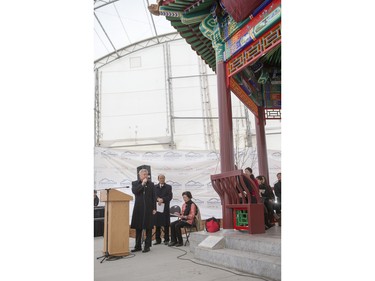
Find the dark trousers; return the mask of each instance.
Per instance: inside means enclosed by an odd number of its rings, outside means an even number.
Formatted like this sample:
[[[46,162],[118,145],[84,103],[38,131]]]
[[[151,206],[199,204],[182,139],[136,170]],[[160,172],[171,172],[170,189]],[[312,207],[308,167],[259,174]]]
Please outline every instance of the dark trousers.
[[[273,221],[274,211],[273,204],[270,200],[266,199],[264,202],[264,204],[267,210],[267,221],[268,223],[272,223]]]
[[[156,226],[155,234],[155,238],[157,242],[161,242],[161,226]],[[167,226],[163,226],[164,232],[164,242],[168,242],[169,240],[169,225]]]
[[[135,249],[141,249],[142,237],[142,229],[136,229],[136,238]],[[145,229],[146,235],[145,244],[144,248],[150,248],[151,246],[152,229]]]
[[[180,243],[178,244],[183,244],[183,240],[181,230],[184,226],[191,226],[190,224],[185,221],[181,220],[177,220],[177,221],[172,222],[170,226],[171,226],[171,242]]]
[[[281,200],[279,197],[277,200],[277,204],[274,205],[274,208],[277,214],[280,215],[281,213]]]

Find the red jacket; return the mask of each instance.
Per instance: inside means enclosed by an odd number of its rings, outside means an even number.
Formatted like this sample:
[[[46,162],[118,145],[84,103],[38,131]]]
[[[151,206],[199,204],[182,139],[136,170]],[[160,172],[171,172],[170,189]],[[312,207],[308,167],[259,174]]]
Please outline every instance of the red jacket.
[[[187,219],[184,218],[187,222],[188,223],[192,225],[194,221],[194,219],[196,212],[196,207],[195,203],[191,203],[191,206],[189,214],[187,215]],[[182,215],[184,215],[187,203],[183,203],[182,208]]]

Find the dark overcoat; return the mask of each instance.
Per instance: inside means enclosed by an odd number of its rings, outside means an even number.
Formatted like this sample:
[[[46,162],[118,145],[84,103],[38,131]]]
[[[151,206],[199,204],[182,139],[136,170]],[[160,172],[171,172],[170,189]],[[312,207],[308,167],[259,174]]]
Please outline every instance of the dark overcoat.
[[[170,224],[170,202],[173,198],[172,187],[171,185],[164,183],[162,188],[160,188],[160,184],[155,185],[155,197],[158,198],[158,197],[162,198],[165,205],[164,207],[164,211],[163,213],[157,212],[154,216],[154,225],[157,226],[169,226]]]
[[[142,186],[142,182],[137,180],[132,182],[132,191],[135,196],[135,200],[132,217],[131,224],[131,228],[136,229],[149,229],[153,227],[153,212],[156,208],[156,199],[154,189],[154,183],[150,181],[147,182],[146,186]]]
[[[263,183],[259,185],[259,189],[261,192],[261,197],[265,199],[266,200],[274,200],[275,198],[274,194],[271,187],[270,186]]]

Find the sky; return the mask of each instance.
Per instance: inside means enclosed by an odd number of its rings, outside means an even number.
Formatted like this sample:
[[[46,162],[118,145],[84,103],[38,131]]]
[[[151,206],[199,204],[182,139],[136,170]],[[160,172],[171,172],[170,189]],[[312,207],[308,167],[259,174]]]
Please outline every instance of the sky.
[[[156,34],[160,35],[176,31],[165,18],[164,16],[155,16],[150,13],[147,8],[148,4],[155,4],[157,0],[139,0],[135,1],[129,0],[120,0],[102,7],[95,10],[95,14],[99,20],[95,18],[94,27],[94,36],[95,58],[99,58],[109,53],[114,51],[113,45],[117,49],[119,49],[130,44],[155,36]],[[100,7],[103,3],[97,0],[95,7]],[[111,44],[108,39],[107,35],[113,43]],[[155,25],[155,30],[152,20],[153,18]],[[103,27],[107,34],[104,34]]]

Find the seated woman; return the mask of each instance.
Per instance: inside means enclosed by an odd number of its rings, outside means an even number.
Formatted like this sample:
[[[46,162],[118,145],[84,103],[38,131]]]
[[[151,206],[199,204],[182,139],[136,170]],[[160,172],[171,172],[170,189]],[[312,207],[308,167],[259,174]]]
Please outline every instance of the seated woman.
[[[255,184],[256,180],[255,179],[253,180],[246,170],[249,169],[252,171],[249,167],[245,169],[243,180],[247,188],[250,193],[250,199],[251,203],[257,203],[257,195],[251,183],[251,181]],[[247,193],[245,189],[241,187],[241,183],[240,176],[237,176],[236,179],[237,181],[236,190],[238,193],[239,198],[240,196],[240,203],[248,203],[249,200],[245,197],[249,197],[247,195]],[[238,170],[237,165],[235,165],[235,170]]]
[[[184,226],[192,226],[197,209],[197,208],[195,204],[192,200],[192,196],[191,192],[187,191],[186,191],[182,193],[183,200],[185,201],[182,206],[182,209],[181,214],[177,213],[174,214],[180,218],[176,221],[175,221],[170,224],[171,230],[171,242],[167,245],[170,246],[174,246],[178,247],[183,246],[183,240],[181,230]]]
[[[250,167],[246,167],[248,168],[245,168],[244,173],[245,174],[244,181],[246,185],[246,186],[250,192],[251,198],[251,203],[257,203],[258,201],[256,192],[259,192],[258,181],[257,181],[252,173],[252,169]],[[251,183],[252,182],[255,186],[255,188],[254,189]]]

